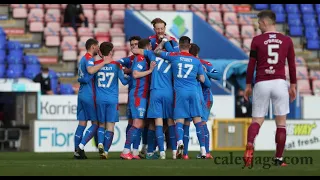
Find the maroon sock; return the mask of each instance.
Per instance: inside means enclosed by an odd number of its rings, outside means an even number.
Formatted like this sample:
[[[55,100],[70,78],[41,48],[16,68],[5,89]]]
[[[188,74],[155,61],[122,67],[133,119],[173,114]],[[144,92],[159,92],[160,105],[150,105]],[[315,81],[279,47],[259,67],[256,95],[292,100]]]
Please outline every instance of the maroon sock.
[[[256,136],[259,132],[260,126],[257,122],[252,122],[254,123],[251,123],[248,129],[248,132],[247,143],[253,144]]]
[[[277,158],[281,158],[283,154],[285,146],[286,138],[286,127],[284,126],[278,126],[276,132],[275,140],[276,144],[276,156]]]

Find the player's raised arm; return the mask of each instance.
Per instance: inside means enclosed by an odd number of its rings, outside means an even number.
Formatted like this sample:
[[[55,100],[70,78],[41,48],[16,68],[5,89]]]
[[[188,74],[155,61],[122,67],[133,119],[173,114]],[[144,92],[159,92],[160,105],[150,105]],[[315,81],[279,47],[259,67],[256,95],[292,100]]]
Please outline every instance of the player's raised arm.
[[[147,76],[147,75],[151,74],[153,70],[156,65],[157,64],[153,61],[151,62],[150,67],[148,70],[144,71],[142,71],[143,67],[147,66],[146,65],[146,60],[141,56],[137,56],[136,58],[136,62],[133,68],[133,77],[136,79]]]
[[[253,38],[251,45],[251,47],[249,61],[247,69],[246,78],[246,88],[244,96],[245,100],[248,101],[249,97],[252,93],[252,87],[251,85],[253,77],[256,64],[257,52],[257,45],[255,43],[255,38]]]
[[[287,57],[289,69],[290,83],[290,87],[289,92],[291,103],[296,97],[296,83],[297,85],[296,70],[295,57],[294,46],[292,41],[290,37],[289,39],[288,37],[290,45],[289,46],[288,56]]]

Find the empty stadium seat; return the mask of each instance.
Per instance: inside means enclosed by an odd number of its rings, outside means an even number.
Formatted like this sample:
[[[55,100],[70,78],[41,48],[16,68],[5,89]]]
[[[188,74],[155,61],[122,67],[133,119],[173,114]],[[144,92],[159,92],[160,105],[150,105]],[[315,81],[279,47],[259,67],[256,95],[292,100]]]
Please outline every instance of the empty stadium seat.
[[[41,72],[41,66],[38,64],[30,64],[26,65],[26,67],[24,71],[24,76],[27,78],[32,79]]]
[[[311,79],[315,79],[320,80],[320,70],[311,70],[310,73],[310,77]]]
[[[286,22],[286,18],[287,18],[285,13],[276,13],[276,23],[285,23]]]
[[[269,4],[254,4],[254,9],[259,10],[264,10],[269,9]]]
[[[62,27],[60,30],[61,35],[64,36],[76,36],[76,32],[75,32],[74,28],[70,27]]]
[[[19,50],[11,50],[8,55],[7,58],[7,63],[10,64],[22,64],[23,62],[23,51]]]
[[[212,24],[211,26],[218,32],[224,35],[225,31],[224,33],[224,25],[220,24],[219,25],[217,24]]]
[[[319,38],[318,28],[316,27],[306,27],[305,30],[305,36],[307,40],[318,40]]]
[[[44,18],[44,13],[43,9],[33,8],[34,9],[30,9],[30,11],[28,15],[28,22],[43,22]]]
[[[102,10],[97,10],[95,16],[95,22],[98,23],[106,23],[110,22],[110,12],[108,10],[104,10],[100,9]]]
[[[23,72],[23,68],[22,64],[10,64],[6,72],[6,77],[9,78],[17,78],[22,77]]]
[[[300,4],[300,7],[302,14],[313,14],[314,12],[313,4]]]
[[[123,23],[124,21],[124,16],[125,14],[123,10],[115,10],[113,11],[112,12],[111,19],[112,23]]]
[[[221,10],[221,5],[219,4],[206,4],[206,11],[210,12],[214,11],[212,12],[220,12]]]
[[[62,59],[65,61],[76,61],[77,59],[77,51],[75,50],[64,50],[63,52]]]
[[[10,4],[10,7],[13,8],[27,8],[27,4]]]
[[[24,63],[27,64],[40,64],[38,57],[35,55],[25,55],[24,58]]]
[[[61,85],[60,83],[60,93],[63,94],[74,94],[74,92],[73,88],[71,84],[66,84],[62,83]]]
[[[45,38],[45,42],[46,46],[52,47],[50,46],[55,46],[55,47],[60,45],[60,37],[55,35],[47,35]]]
[[[44,8],[47,9],[61,9],[61,5],[59,4],[44,4]]]
[[[306,63],[304,58],[302,57],[298,57],[300,56],[296,57],[295,61],[296,65],[305,65]]]
[[[83,12],[84,10],[84,14],[87,18],[89,23],[94,23],[94,13],[93,9],[84,9]]]
[[[61,13],[60,9],[48,9],[45,15],[45,21],[48,22],[59,22],[60,24]]]
[[[19,41],[8,41],[7,46],[9,51],[10,49],[10,51],[13,50],[22,50],[23,46],[22,45]]]
[[[234,4],[221,4],[221,10],[224,12],[235,12]]]
[[[316,16],[315,18],[314,14],[305,14],[301,17],[303,17],[303,22],[304,26],[309,27],[318,27],[317,21],[316,20]]]
[[[93,7],[95,10],[109,10],[110,8],[109,4],[94,4]]]
[[[44,30],[44,26],[43,22],[30,22],[30,24],[29,28],[30,32],[43,32]]]
[[[191,10],[194,11],[198,11],[205,12],[206,9],[205,4],[192,4],[190,7]]]
[[[253,38],[255,35],[255,31],[253,26],[251,25],[243,25],[241,28],[241,37],[244,38]]]
[[[315,40],[309,39],[311,40],[307,40],[307,42],[306,49],[311,50],[320,50],[320,41],[319,40]]]
[[[315,7],[315,9],[316,13],[320,14],[320,4],[316,4]]]
[[[240,48],[242,48],[241,42],[237,39],[234,38],[230,38],[229,41],[231,42],[236,46]]]
[[[111,10],[125,10],[126,8],[126,4],[111,4],[110,6]]]
[[[312,87],[314,94],[315,95],[320,96],[320,80],[313,80],[312,83]]]
[[[285,4],[285,9],[287,13],[292,13],[296,14],[300,13],[299,7],[298,4]]]
[[[190,4],[175,4],[175,9],[179,11],[189,11],[190,9]]]
[[[301,95],[310,95],[312,93],[310,84],[309,80],[302,79],[304,80],[297,80],[297,87]]]
[[[206,21],[206,14],[204,12],[198,11],[193,12],[203,20]]]
[[[226,37],[228,38],[232,38],[230,37],[238,39],[240,38],[240,34],[239,27],[238,25],[227,25],[226,28]]]
[[[0,62],[0,78],[4,78],[5,76],[6,65],[5,64],[1,64]]]
[[[6,55],[6,51],[4,50],[0,50],[0,64],[4,64],[5,63]]]
[[[238,20],[240,25],[253,25],[253,22],[250,16],[245,15],[241,15],[239,18],[239,20]]]
[[[36,8],[41,9],[42,9],[44,8],[44,4],[27,4],[27,8],[30,9]]]
[[[221,13],[219,12],[209,12],[208,15],[208,23],[211,24],[217,23],[221,24],[223,23]]]
[[[289,35],[295,37],[300,37],[304,35],[303,31],[303,27],[301,26],[294,26],[290,27],[289,31]]]
[[[159,4],[159,10],[168,11],[173,11],[174,9],[174,8],[173,4]]]
[[[224,15],[223,20],[225,25],[237,25],[238,23],[238,21],[237,14],[233,12],[228,12],[224,13]]]
[[[113,58],[114,60],[118,60],[122,58],[127,56],[127,52],[124,50],[117,50],[119,51],[114,51]]]
[[[77,29],[77,33],[78,37],[85,36],[93,36],[93,31],[90,29],[86,27],[80,27]]]
[[[76,50],[77,43],[77,39],[76,36],[63,36],[63,38],[61,44],[61,48],[63,51],[68,50]]]
[[[25,8],[14,8],[13,11],[13,18],[27,18],[28,16],[27,9]]]
[[[251,47],[252,38],[246,38],[244,39],[243,40],[243,49],[247,52],[249,52]]]
[[[81,4],[84,10],[85,9],[93,9],[94,8],[93,4]]]
[[[142,4],[142,9],[144,10],[148,10],[153,11],[158,10],[158,4]]]
[[[142,4],[128,4],[127,7],[127,9],[131,9],[140,10],[142,9]]]
[[[309,79],[307,67],[305,66],[297,66],[296,69],[297,79]]]
[[[271,4],[270,7],[270,9],[276,13],[285,13],[285,11],[283,5],[284,4]]]

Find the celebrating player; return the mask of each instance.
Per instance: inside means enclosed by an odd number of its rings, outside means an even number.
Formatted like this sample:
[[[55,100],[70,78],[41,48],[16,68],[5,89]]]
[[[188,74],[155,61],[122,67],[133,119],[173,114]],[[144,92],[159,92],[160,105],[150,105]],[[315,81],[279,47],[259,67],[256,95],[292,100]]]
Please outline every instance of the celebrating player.
[[[251,85],[255,68],[256,66],[256,73],[255,84],[253,89],[252,110],[252,122],[248,129],[247,144],[244,159],[247,166],[253,165],[252,164],[254,149],[254,141],[264,120],[264,118],[268,110],[270,100],[272,101],[277,128],[275,138],[276,147],[275,162],[276,165],[284,166],[286,165],[282,158],[286,140],[286,116],[289,112],[289,95],[292,102],[296,97],[296,71],[294,46],[291,38],[275,31],[276,17],[275,13],[269,10],[265,10],[258,13],[258,18],[259,28],[263,34],[254,37],[251,44],[250,58],[247,70],[246,85],[245,93],[244,97],[247,101],[252,92],[252,88]],[[286,59],[288,59],[290,82],[290,88],[288,88],[288,83],[286,82],[285,69]]]
[[[78,76],[78,82],[80,82],[80,89],[78,95],[77,118],[79,121],[79,123],[75,133],[74,144],[75,142],[75,150],[74,157],[78,159],[86,159],[85,153],[84,151],[84,147],[87,143],[94,135],[98,127],[97,120],[95,105],[95,93],[93,88],[93,78],[94,74],[102,67],[110,61],[106,60],[101,63],[101,64],[94,66],[94,56],[98,54],[99,48],[98,41],[94,39],[88,39],[85,44],[87,52],[81,59],[79,63]],[[84,131],[87,125],[87,120],[91,120],[92,124],[90,128],[88,128],[86,132],[84,137],[82,138]]]
[[[153,70],[156,65],[154,62],[150,64],[150,69],[146,59],[141,55],[137,55],[135,58],[132,66],[133,86],[129,93],[130,102],[129,106],[130,106],[131,115],[133,120],[133,124],[128,131],[126,138],[125,146],[123,151],[120,156],[123,159],[139,159],[139,152],[133,152],[133,156],[130,151],[131,145],[136,139],[140,135],[139,133],[144,126],[144,122],[143,121],[145,117],[147,105],[147,101],[149,88],[149,81],[150,77],[149,76]],[[139,48],[147,49],[151,49],[151,47],[149,39],[141,39],[138,44]]]

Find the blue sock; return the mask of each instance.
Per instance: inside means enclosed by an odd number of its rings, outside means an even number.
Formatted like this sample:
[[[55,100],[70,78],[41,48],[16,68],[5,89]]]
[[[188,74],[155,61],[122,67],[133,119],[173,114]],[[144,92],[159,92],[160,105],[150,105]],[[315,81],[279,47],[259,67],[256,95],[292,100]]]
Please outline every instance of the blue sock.
[[[137,130],[138,130],[135,126],[131,126],[131,127],[128,131],[127,136],[126,134],[126,139],[124,148],[129,149],[131,149],[131,145],[135,139],[137,134]]]
[[[199,122],[195,124],[196,130],[196,132],[200,146],[200,147],[204,147],[205,145],[205,134],[204,129],[202,123],[203,122]]]
[[[134,141],[133,142],[133,149],[139,149],[140,144],[141,140],[141,137],[142,129],[138,128],[137,131],[137,135]]]
[[[175,130],[176,128],[177,141],[183,140],[184,131],[183,130],[183,124],[179,122],[176,123],[176,127]]]
[[[159,148],[160,153],[162,151],[164,151],[164,137],[163,130],[163,126],[156,126],[156,134],[157,144]]]
[[[155,131],[153,130],[148,130],[147,138],[148,138],[147,142],[148,146],[147,151],[149,153],[153,153],[154,151],[155,142],[154,144],[155,135]]]
[[[98,135],[97,131],[94,135],[94,137],[93,137],[95,142],[95,146],[98,147]]]
[[[175,125],[170,126],[168,127],[169,129],[169,134],[170,142],[172,150],[177,150],[177,143],[175,129]]]
[[[98,130],[98,144],[102,143],[103,145],[104,143],[105,129],[104,127],[99,127]]]
[[[147,144],[148,136],[148,129],[146,126],[143,130],[142,135],[142,143],[146,145]]]
[[[104,148],[105,152],[108,152],[111,146],[113,139],[114,133],[110,131],[105,131],[104,142]]]
[[[78,147],[82,139],[84,130],[85,130],[86,126],[84,126],[78,125],[78,126],[75,133],[74,140],[75,149]]]
[[[210,139],[209,132],[207,124],[204,124],[203,127],[204,127],[205,137],[205,148],[207,153],[211,152],[210,151],[209,149],[210,145],[209,147]]]
[[[129,129],[131,128],[132,124],[129,124],[129,122],[126,128],[126,134],[127,134]]]
[[[88,128],[86,132],[84,137],[82,138],[81,143],[81,144],[85,145],[89,142],[96,132],[98,128],[99,127],[95,124],[92,124],[90,128]]]
[[[183,127],[184,131],[184,135],[183,140],[184,148],[183,155],[187,155],[188,153],[189,138],[189,130],[190,126],[188,125],[184,125]]]

